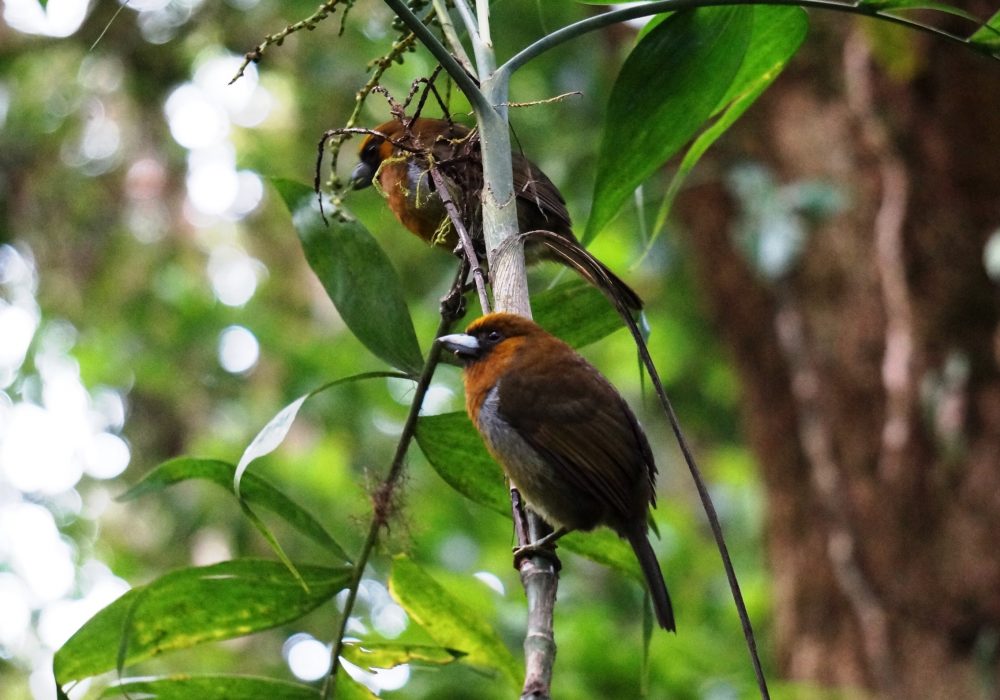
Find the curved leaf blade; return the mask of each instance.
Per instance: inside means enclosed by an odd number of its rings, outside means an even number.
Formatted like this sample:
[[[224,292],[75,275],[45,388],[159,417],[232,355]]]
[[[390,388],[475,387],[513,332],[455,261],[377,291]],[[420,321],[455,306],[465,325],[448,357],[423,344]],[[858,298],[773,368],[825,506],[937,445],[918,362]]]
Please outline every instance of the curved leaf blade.
[[[503,472],[489,454],[480,437],[465,413],[456,412],[429,416],[422,416],[418,419],[415,436],[421,450],[439,476],[459,493],[473,501],[501,515],[510,516],[511,506]]]
[[[273,417],[257,434],[245,450],[237,466],[233,481],[234,490],[239,496],[241,480],[245,471],[251,462],[272,452],[283,442],[296,418],[299,411],[306,400],[328,389],[351,382],[376,378],[400,378],[407,379],[411,376],[394,372],[377,371],[356,374],[329,382],[300,397],[286,406]]]
[[[394,643],[374,643],[359,642],[347,643],[344,648],[343,657],[355,665],[371,670],[392,668],[404,664],[447,665],[466,656],[465,652],[440,646]]]
[[[1000,55],[1000,11],[998,11],[985,23],[975,32],[970,36],[968,40],[971,45],[992,55],[996,56]]]
[[[279,562],[248,559],[229,561],[209,566],[183,569],[169,573],[146,585],[133,589],[96,614],[56,652],[53,665],[58,686],[146,659],[166,651],[195,646],[206,642],[232,638],[275,627],[299,618],[330,599],[350,583],[352,572],[350,567],[299,566],[308,590]]]
[[[236,697],[242,700],[320,700],[321,694],[317,688],[281,680],[263,677],[227,675],[182,675],[142,678],[130,678],[104,689],[100,698],[130,697],[155,698],[159,700],[190,700],[195,697],[201,700],[231,700]]]
[[[358,222],[334,215],[327,226],[320,214],[313,189],[290,180],[272,179],[273,183],[292,216],[292,222],[302,245],[307,260],[346,324],[360,341],[375,355],[389,364],[413,376],[418,374],[423,363],[423,358],[398,277],[384,252],[364,226]]]
[[[437,644],[465,652],[462,662],[478,667],[496,671],[514,688],[519,687],[522,673],[518,663],[491,626],[479,613],[454,597],[413,561],[403,556],[394,557],[389,586],[391,595]]]
[[[242,481],[242,496],[249,503],[263,507],[277,514],[294,528],[343,561],[350,562],[350,557],[315,517],[264,479],[254,474],[245,474]],[[164,462],[152,470],[130,489],[118,497],[118,501],[129,501],[148,494],[157,492],[180,482],[192,479],[200,479],[219,485],[231,494],[235,466],[226,461],[183,457]]]
[[[743,61],[729,89],[714,112],[723,111],[715,122],[698,136],[686,152],[677,171],[672,179],[659,209],[652,231],[650,246],[664,228],[672,203],[685,179],[711,145],[730,128],[780,74],[804,41],[808,28],[808,18],[804,10],[796,7],[754,6],[751,40]]]
[[[594,287],[581,280],[573,280],[544,291],[532,298],[532,310],[536,322],[548,331],[573,347],[579,348],[597,341],[624,327],[622,320],[604,295]]]
[[[753,12],[750,6],[704,8],[672,14],[643,37],[626,60],[612,90],[599,153],[593,207],[583,242],[589,241],[614,218],[634,189],[682,147],[710,116],[728,90],[742,62],[750,37]]]

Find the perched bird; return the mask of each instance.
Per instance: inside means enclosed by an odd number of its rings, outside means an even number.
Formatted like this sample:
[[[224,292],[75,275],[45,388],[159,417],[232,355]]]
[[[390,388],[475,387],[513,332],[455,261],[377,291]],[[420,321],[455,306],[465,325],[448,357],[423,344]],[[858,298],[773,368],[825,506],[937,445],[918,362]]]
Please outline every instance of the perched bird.
[[[508,313],[491,313],[473,322],[464,334],[445,335],[438,339],[443,347],[453,352],[463,364],[467,411],[489,450],[529,505],[556,530],[534,546],[545,545],[571,530],[590,530],[605,524],[630,543],[643,571],[660,627],[675,630],[672,607],[662,574],[647,535],[649,507],[655,504],[654,486],[656,467],[647,438],[629,406],[607,379],[578,353],[528,319]]]
[[[374,129],[383,136],[372,134],[365,137],[359,151],[360,160],[350,177],[353,189],[365,189],[376,180],[393,213],[406,228],[427,242],[455,248],[459,241],[429,172],[432,164],[442,174],[481,259],[485,259],[481,217],[482,164],[478,135],[467,127],[441,119],[419,118],[409,124],[394,119]],[[561,193],[544,173],[519,152],[512,153],[513,177],[520,233],[544,229],[557,235],[546,244],[527,242],[526,253],[529,263],[541,259],[552,259],[578,268],[588,281],[632,310],[642,310],[642,301],[630,287],[585,251],[572,232],[570,217]],[[570,262],[578,253],[588,257],[592,264],[581,266]],[[555,246],[565,249],[562,256],[552,254]]]

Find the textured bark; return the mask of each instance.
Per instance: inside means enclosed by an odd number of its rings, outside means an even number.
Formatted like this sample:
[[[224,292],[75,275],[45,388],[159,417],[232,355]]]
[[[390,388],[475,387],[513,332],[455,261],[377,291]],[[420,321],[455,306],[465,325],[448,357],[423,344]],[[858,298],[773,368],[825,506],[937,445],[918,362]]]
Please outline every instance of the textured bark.
[[[949,45],[921,39],[916,49],[924,67],[908,83],[893,82],[873,66],[866,37],[841,20],[813,37],[813,55],[824,55],[823,64],[803,57],[749,115],[727,147],[744,138],[783,182],[820,179],[838,183],[848,195],[848,207],[813,228],[795,269],[782,280],[764,280],[734,247],[732,232],[741,210],[721,181],[688,189],[676,207],[711,315],[730,350],[742,384],[746,437],[759,460],[768,496],[767,540],[774,581],[777,662],[784,678],[866,689],[887,698],[998,698],[997,636],[1000,631],[1000,390],[997,286],[985,275],[983,246],[1000,225],[1000,67]]]

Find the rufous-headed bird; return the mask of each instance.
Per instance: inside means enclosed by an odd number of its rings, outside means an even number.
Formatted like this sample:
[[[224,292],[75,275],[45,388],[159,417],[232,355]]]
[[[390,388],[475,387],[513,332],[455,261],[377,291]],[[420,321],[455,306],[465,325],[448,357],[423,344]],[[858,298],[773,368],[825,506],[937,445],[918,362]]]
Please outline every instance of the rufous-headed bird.
[[[459,241],[429,171],[432,164],[442,174],[481,259],[485,258],[481,219],[482,164],[478,135],[467,127],[441,119],[419,118],[409,123],[394,119],[379,126],[362,141],[359,153],[360,160],[351,177],[352,188],[362,189],[371,185],[376,178],[392,212],[407,229],[429,243],[455,248]],[[527,262],[549,259],[567,263],[573,252],[583,250],[572,231],[569,214],[560,191],[539,168],[521,154],[514,151],[512,155],[513,177],[520,233],[544,229],[557,234],[558,239],[547,245],[526,243]],[[629,286],[600,263],[595,263],[601,272],[578,268],[591,284],[636,312],[642,309],[642,300]],[[552,243],[566,246],[570,254],[561,258],[550,251]]]
[[[475,320],[464,334],[445,335],[437,340],[462,361],[467,411],[488,449],[529,505],[556,530],[532,546],[547,545],[566,532],[606,525],[629,542],[641,566],[660,627],[675,630],[672,607],[662,574],[647,535],[649,508],[655,505],[654,483],[657,471],[648,440],[628,404],[610,382],[592,365],[569,346],[528,319],[508,313],[492,313]]]

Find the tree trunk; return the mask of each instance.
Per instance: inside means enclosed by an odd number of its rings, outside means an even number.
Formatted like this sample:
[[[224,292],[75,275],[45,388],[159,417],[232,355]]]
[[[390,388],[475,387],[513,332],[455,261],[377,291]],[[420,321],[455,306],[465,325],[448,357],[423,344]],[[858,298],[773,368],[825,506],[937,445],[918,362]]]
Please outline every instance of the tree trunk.
[[[984,246],[1000,225],[1000,66],[945,42],[909,35],[920,67],[910,81],[894,82],[872,64],[870,26],[851,28],[842,19],[826,22],[844,35],[819,50],[826,65],[803,55],[732,136],[759,144],[760,157],[783,183],[820,180],[837,183],[846,196],[844,209],[812,227],[793,269],[779,278],[764,278],[736,248],[733,231],[745,212],[721,181],[689,188],[677,208],[711,315],[730,350],[742,384],[746,436],[759,461],[768,497],[767,544],[774,577],[776,654],[783,678],[866,689],[885,698],[998,698],[998,639],[1000,635],[1000,387],[997,288],[984,267]]]

